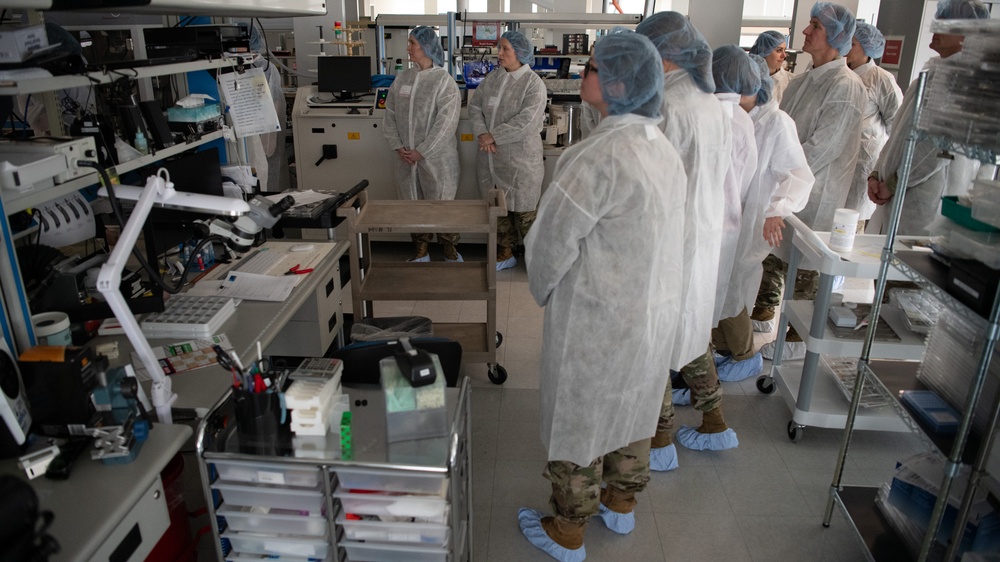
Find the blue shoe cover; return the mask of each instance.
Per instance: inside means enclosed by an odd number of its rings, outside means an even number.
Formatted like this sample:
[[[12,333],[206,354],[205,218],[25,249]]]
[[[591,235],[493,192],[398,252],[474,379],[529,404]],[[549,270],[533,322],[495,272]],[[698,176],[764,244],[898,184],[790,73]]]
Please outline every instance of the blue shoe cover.
[[[519,524],[523,534],[530,543],[561,562],[582,562],[586,557],[585,545],[578,549],[572,550],[561,546],[551,539],[541,525],[542,515],[536,510],[521,507],[518,512]]]
[[[737,436],[734,430],[730,428],[720,433],[703,434],[698,432],[696,428],[684,425],[676,434],[676,442],[689,449],[696,450],[706,450],[719,451],[738,447],[739,444]]]
[[[635,519],[634,512],[623,514],[612,511],[599,502],[599,512],[597,517],[601,519],[609,529],[619,534],[625,535],[631,533],[635,527]]]
[[[448,262],[464,262],[464,260],[461,254],[457,252],[457,258],[453,260],[446,257],[445,256],[445,261]]]
[[[763,358],[761,353],[757,352],[751,358],[741,361],[730,360],[717,366],[718,377],[720,381],[731,382],[737,382],[757,375],[763,370]]]
[[[431,260],[429,254],[428,254],[418,258],[412,258],[406,261],[411,262],[430,262]]]
[[[657,471],[663,472],[677,469],[679,465],[677,455],[676,446],[672,444],[665,447],[651,449],[650,464],[650,470]]]
[[[690,388],[685,388],[683,389],[672,389],[672,403],[675,405],[690,405],[691,401]]]
[[[731,356],[727,355],[720,354],[713,352],[713,359],[716,367],[729,360],[730,360]]]
[[[511,257],[501,262],[497,262],[496,267],[496,271],[501,271],[507,269],[513,268],[517,265],[517,261],[516,257]]]

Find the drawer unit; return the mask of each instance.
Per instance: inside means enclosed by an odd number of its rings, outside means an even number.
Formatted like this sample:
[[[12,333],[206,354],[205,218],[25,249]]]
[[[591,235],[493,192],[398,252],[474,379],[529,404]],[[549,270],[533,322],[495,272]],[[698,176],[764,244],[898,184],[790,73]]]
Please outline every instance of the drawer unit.
[[[217,514],[225,517],[229,529],[241,532],[274,533],[310,536],[325,536],[329,528],[327,518],[323,516],[304,515],[288,510],[281,510],[264,513],[258,513],[263,509],[243,506],[224,505],[217,510]]]
[[[234,461],[215,460],[214,464],[222,481],[238,483],[247,483],[315,488],[320,485],[320,471],[313,466],[305,465],[301,466],[286,464],[253,463]]]
[[[342,303],[342,294],[340,284],[340,261],[330,273],[328,277],[290,319],[294,322],[316,322],[321,319],[328,318],[332,312],[339,310]]]
[[[243,533],[227,531],[221,533],[221,537],[230,541],[234,551],[245,554],[261,554],[271,556],[281,556],[286,555],[311,558],[326,558],[329,548],[329,536],[315,537],[305,537],[293,535],[276,535],[257,533]]]
[[[337,525],[344,529],[344,539],[359,541],[372,541],[390,543],[416,543],[431,546],[446,546],[449,535],[449,530],[447,526],[442,524],[436,524],[359,520],[351,520],[341,517],[336,520]]]
[[[360,468],[339,468],[335,470],[342,490],[365,490],[391,492],[405,492],[411,494],[430,494],[446,497],[448,482],[448,476],[444,473],[435,473],[393,470],[368,469]]]
[[[222,493],[224,503],[233,506],[260,507],[295,510],[318,515],[322,513],[325,505],[325,500],[321,489],[302,489],[262,486],[228,484],[217,482],[210,487]]]
[[[429,496],[366,494],[358,494],[339,492],[334,493],[334,497],[340,500],[344,512],[349,514],[364,515],[402,517],[411,517],[434,523],[446,523],[448,511],[448,502],[444,498]]]
[[[404,546],[384,543],[341,541],[340,545],[344,547],[347,553],[349,562],[443,562],[447,560],[448,552],[443,548],[412,546]]]

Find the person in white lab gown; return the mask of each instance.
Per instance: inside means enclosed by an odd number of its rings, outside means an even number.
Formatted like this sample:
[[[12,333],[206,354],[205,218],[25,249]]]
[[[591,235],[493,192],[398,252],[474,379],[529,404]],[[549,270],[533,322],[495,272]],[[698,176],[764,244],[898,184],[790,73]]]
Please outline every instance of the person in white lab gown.
[[[505,192],[508,214],[497,219],[497,271],[513,267],[518,263],[513,252],[518,234],[524,239],[534,221],[544,173],[541,133],[543,124],[547,93],[543,82],[530,68],[534,61],[533,45],[521,32],[510,31],[503,34],[499,42],[499,67],[489,74],[476,89],[468,106],[468,113],[474,133],[478,140],[477,179],[482,192],[497,188]]]
[[[957,154],[953,160],[940,158],[941,152],[930,140],[920,139],[915,146],[897,233],[903,235],[928,235],[927,227],[940,213],[940,198],[946,195],[965,195],[979,168],[979,163]],[[913,123],[917,93],[916,79],[907,89],[892,132],[868,180],[868,197],[879,206],[873,214],[866,233],[882,233],[886,231],[891,200],[897,189],[897,175],[902,163],[906,140]],[[950,0],[938,2],[936,15],[937,19],[986,19],[990,17],[988,9],[979,0]],[[934,33],[929,47],[940,55],[940,59],[932,59],[929,64],[931,76],[936,62],[958,54],[962,49],[964,36]]]
[[[763,57],[768,65],[771,79],[773,84],[771,98],[780,103],[783,94],[789,83],[795,76],[784,67],[784,63],[787,57],[786,52],[788,39],[783,33],[772,30],[761,32],[748,53]]]
[[[724,318],[713,332],[713,344],[721,351],[730,351],[734,358],[752,353],[753,349],[751,320],[748,312],[755,302],[763,270],[762,261],[768,254],[772,246],[780,246],[782,239],[783,219],[805,207],[815,179],[798,139],[794,121],[778,107],[778,102],[770,97],[772,87],[767,63],[761,56],[749,55],[757,64],[762,86],[755,95],[743,97],[741,104],[754,122],[754,135],[757,146],[758,166],[744,199],[739,242],[728,289],[723,307]],[[749,349],[745,340],[750,340]]]
[[[601,112],[603,119],[589,137],[564,151],[539,206],[536,224],[527,237],[526,256],[529,287],[537,303],[545,307],[540,386],[541,438],[549,459],[544,474],[552,484],[551,506],[555,515],[543,518],[537,510],[521,509],[517,517],[526,539],[558,560],[576,561],[585,559],[584,531],[590,517],[598,515],[613,532],[625,534],[635,528],[635,497],[649,481],[649,445],[668,378],[661,371],[670,354],[667,345],[679,329],[683,272],[681,241],[686,218],[678,212],[687,196],[685,171],[677,152],[659,129],[663,76],[659,55],[648,39],[625,29],[598,39],[582,80],[581,97]]]
[[[795,122],[798,136],[815,179],[806,208],[795,214],[806,226],[815,231],[831,231],[835,210],[844,206],[850,187],[859,152],[861,136],[861,113],[867,99],[865,88],[859,77],[848,68],[844,56],[849,52],[856,27],[855,15],[844,6],[820,1],[812,7],[809,23],[803,31],[805,38],[803,50],[811,55],[814,65],[812,70],[791,82],[779,105]],[[771,320],[779,298],[787,265],[784,261],[788,253],[772,250],[772,266],[766,266],[752,320]],[[813,300],[818,286],[818,273],[800,268],[794,290],[796,299]],[[799,334],[790,328],[786,340],[786,353],[781,356],[790,361],[805,356],[805,346]],[[770,342],[761,348],[764,359],[773,358],[775,342]]]
[[[685,226],[683,245],[684,280],[681,316],[681,331],[675,340],[663,344],[672,348],[666,368],[680,372],[686,384],[695,390],[692,394],[693,404],[704,416],[699,431],[705,433],[721,433],[727,430],[720,405],[722,393],[709,345],[715,302],[722,237],[724,199],[723,184],[725,174],[729,167],[732,133],[729,116],[714,94],[715,88],[711,67],[712,52],[707,42],[686,16],[670,11],[658,13],[641,21],[635,31],[650,38],[663,59],[665,82],[662,108],[664,133],[680,154],[687,176],[687,197],[684,208]],[[670,470],[677,467],[676,448],[673,442],[673,411],[672,394],[667,388],[652,445],[651,469]]]
[[[902,100],[902,93],[893,75],[875,64],[874,60],[882,57],[886,41],[881,32],[871,24],[858,22],[851,49],[846,57],[848,66],[860,77],[866,89],[868,97],[862,116],[861,146],[853,180],[850,188],[845,207],[859,212],[859,231],[862,231],[876,206],[868,197],[868,178],[891,131],[894,118]]]
[[[460,170],[456,134],[461,106],[460,93],[454,80],[443,67],[444,55],[439,38],[431,27],[420,26],[413,29],[408,37],[407,52],[415,66],[399,74],[392,84],[387,95],[383,131],[389,148],[396,152],[395,173],[399,198],[403,200],[451,200],[455,198]],[[442,245],[446,261],[463,261],[456,247],[460,237],[458,233],[437,233],[438,242]],[[430,261],[428,247],[434,237],[433,233],[411,234],[415,247],[415,256],[409,261]]]

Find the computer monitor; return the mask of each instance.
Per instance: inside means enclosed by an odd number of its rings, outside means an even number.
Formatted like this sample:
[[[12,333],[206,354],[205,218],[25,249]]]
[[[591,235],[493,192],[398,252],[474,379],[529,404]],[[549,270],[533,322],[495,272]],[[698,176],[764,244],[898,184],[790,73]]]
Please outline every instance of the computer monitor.
[[[371,89],[371,56],[320,56],[318,60],[318,92],[333,93],[339,102],[352,103],[361,101],[355,98],[356,95],[369,93]]]

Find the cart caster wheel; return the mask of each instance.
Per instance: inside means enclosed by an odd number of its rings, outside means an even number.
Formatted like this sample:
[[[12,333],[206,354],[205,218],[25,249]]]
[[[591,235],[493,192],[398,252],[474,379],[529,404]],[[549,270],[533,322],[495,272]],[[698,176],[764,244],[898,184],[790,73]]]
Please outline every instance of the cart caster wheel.
[[[766,375],[762,375],[756,379],[756,386],[757,390],[763,394],[768,395],[772,394],[775,390],[775,386],[774,382],[772,378]]]
[[[503,335],[500,331],[496,331],[495,343],[496,347],[497,348],[498,348],[502,345],[503,341]]]
[[[788,437],[791,442],[796,443],[800,441],[802,437],[804,430],[804,426],[798,425],[793,420],[788,423],[787,430]]]
[[[498,385],[502,385],[507,380],[508,376],[507,372],[504,367],[498,364],[490,365],[488,372],[488,377],[491,382]]]

